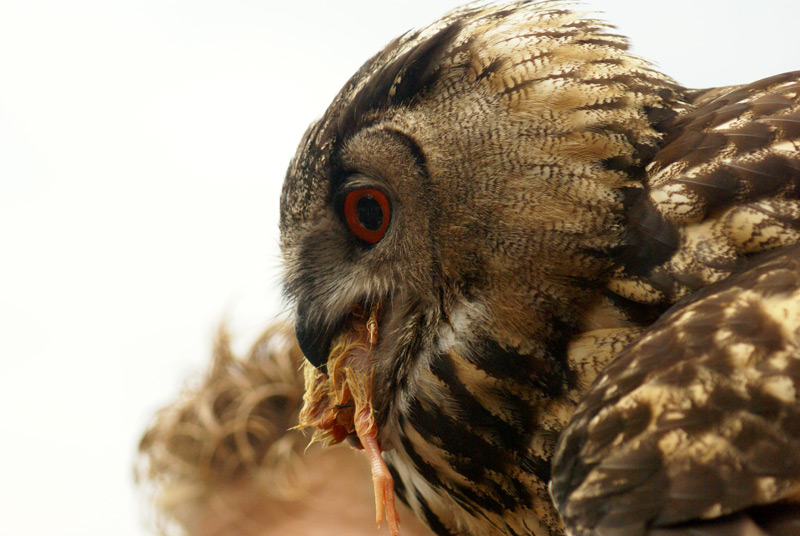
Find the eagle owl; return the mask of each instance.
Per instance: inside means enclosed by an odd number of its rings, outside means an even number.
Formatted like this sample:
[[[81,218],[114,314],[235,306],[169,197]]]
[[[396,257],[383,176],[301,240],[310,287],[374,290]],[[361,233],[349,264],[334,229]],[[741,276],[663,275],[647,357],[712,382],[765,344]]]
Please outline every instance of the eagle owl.
[[[392,533],[399,531],[393,502],[397,496],[439,535],[645,535],[712,534],[800,534],[800,248],[800,73],[787,73],[745,85],[704,90],[686,89],[628,51],[627,41],[602,22],[558,2],[516,2],[459,8],[427,27],[401,36],[367,62],[348,82],[319,121],[309,127],[289,168],[281,198],[281,244],[285,262],[285,291],[296,307],[296,334],[308,363],[302,425],[316,427],[315,437],[333,443],[346,440],[369,454],[380,520],[384,506]]]

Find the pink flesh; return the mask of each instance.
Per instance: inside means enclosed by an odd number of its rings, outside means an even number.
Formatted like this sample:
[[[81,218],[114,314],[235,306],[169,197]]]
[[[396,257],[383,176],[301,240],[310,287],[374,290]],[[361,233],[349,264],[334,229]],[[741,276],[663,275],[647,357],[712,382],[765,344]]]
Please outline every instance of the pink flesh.
[[[362,430],[363,426],[359,426],[359,423],[365,423],[368,418],[361,413],[369,413],[369,408],[363,408],[356,417],[356,430],[364,450],[369,459],[374,489],[376,504],[376,522],[380,527],[383,517],[384,506],[391,536],[399,536],[399,517],[396,509],[393,485],[393,479],[386,465],[381,456],[381,449],[377,440],[377,427],[373,425],[366,430]]]

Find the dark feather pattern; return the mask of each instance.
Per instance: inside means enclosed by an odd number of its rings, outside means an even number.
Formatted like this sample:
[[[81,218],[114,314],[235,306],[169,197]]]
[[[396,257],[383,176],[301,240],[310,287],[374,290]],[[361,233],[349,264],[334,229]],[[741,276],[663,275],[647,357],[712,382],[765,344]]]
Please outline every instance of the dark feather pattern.
[[[800,72],[791,72],[735,88],[700,92],[694,96],[696,107],[662,125],[665,132],[664,146],[650,164],[645,209],[632,206],[628,211],[633,215],[643,211],[654,212],[665,220],[657,234],[644,232],[632,217],[632,230],[640,229],[633,242],[633,251],[648,252],[670,232],[676,245],[669,253],[673,257],[665,262],[651,262],[657,256],[629,254],[621,258],[622,265],[611,286],[625,298],[652,303],[669,304],[686,295],[736,272],[748,255],[797,241],[798,205],[800,198],[800,154],[795,143],[798,130],[796,121],[800,112]],[[756,212],[769,216],[748,218],[753,223],[745,223],[744,215]],[[741,225],[752,225],[750,231],[743,231]]]
[[[766,503],[779,502],[796,496],[800,486],[800,405],[795,395],[800,385],[800,247],[791,246],[753,260],[744,272],[708,287],[674,306],[606,369],[587,394],[562,435],[554,461],[552,492],[558,508],[576,535],[603,534],[606,528],[621,531],[676,525],[689,520],[723,516]],[[793,323],[778,324],[784,310]],[[800,505],[796,507],[793,514],[800,519]]]
[[[335,124],[335,138],[338,144],[343,144],[352,133],[369,124],[369,119],[377,114],[390,108],[406,105],[421,95],[435,82],[441,58],[448,50],[460,30],[460,22],[455,20],[402,55],[381,66],[379,70],[371,76],[368,83],[361,88],[353,99],[341,111]],[[397,42],[387,45],[387,50],[397,49]],[[407,39],[412,40],[419,34],[411,34]]]
[[[800,72],[787,73],[740,86],[702,90],[685,89],[628,51],[628,42],[603,23],[569,10],[561,2],[469,5],[392,42],[356,73],[305,137],[289,170],[281,200],[282,247],[286,261],[286,293],[297,303],[299,334],[312,346],[343,330],[358,307],[380,311],[377,343],[369,348],[375,421],[380,445],[399,496],[439,535],[578,536],[780,534],[795,527],[800,491],[800,412],[795,391],[800,385],[800,251]],[[355,187],[381,191],[391,205],[391,223],[382,239],[367,248],[351,235],[340,198]],[[327,347],[307,350],[315,363],[325,359]],[[572,411],[599,375],[574,416]]]

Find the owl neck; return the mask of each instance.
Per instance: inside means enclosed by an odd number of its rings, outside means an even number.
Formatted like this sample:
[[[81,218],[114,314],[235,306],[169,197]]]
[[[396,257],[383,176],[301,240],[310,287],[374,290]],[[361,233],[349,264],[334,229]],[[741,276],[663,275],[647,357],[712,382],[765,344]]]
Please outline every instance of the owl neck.
[[[453,533],[492,534],[500,526],[508,526],[507,534],[563,535],[561,523],[548,495],[550,464],[557,439],[585,389],[603,367],[638,330],[634,328],[614,328],[585,332],[572,340],[560,356],[550,355],[546,346],[533,348],[525,355],[505,348],[495,340],[485,339],[462,346],[447,328],[439,337],[435,350],[422,359],[413,374],[414,394],[403,400],[392,427],[396,432],[387,458],[397,475],[406,502],[424,518],[435,519]],[[444,488],[451,492],[443,495],[437,491]]]

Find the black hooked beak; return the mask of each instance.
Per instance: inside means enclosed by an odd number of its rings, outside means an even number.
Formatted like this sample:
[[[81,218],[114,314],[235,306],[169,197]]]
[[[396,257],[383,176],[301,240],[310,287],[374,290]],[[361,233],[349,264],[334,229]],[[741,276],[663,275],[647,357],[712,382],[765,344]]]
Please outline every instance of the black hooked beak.
[[[319,370],[327,374],[327,361],[329,356],[331,343],[336,332],[340,330],[344,322],[344,319],[335,326],[327,326],[321,323],[312,323],[307,303],[300,303],[297,309],[297,317],[295,327],[296,336],[300,347],[306,359]]]

